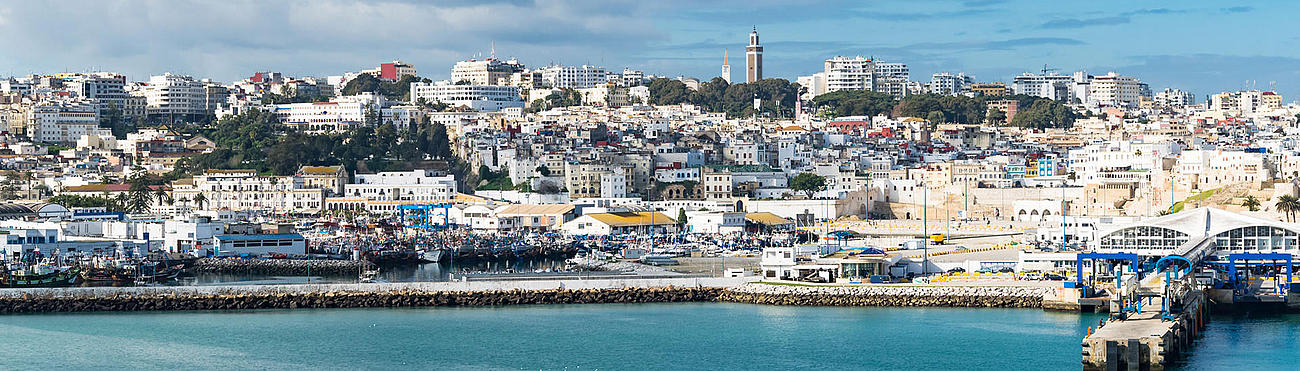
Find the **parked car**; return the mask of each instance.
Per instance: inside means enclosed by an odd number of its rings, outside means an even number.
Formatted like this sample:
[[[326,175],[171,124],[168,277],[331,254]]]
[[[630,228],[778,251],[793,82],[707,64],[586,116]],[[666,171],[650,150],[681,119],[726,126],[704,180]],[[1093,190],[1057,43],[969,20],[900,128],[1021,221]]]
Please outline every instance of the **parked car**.
[[[1024,280],[1036,281],[1043,280],[1044,276],[1044,275],[1041,274],[1036,272],[1031,272],[1023,275],[1020,277]]]
[[[1000,269],[997,271],[1000,273],[1013,273],[1014,271],[1014,269],[1009,267],[1004,267]]]
[[[947,270],[947,273],[965,273],[966,271],[964,268],[960,267],[957,267]]]
[[[1065,276],[1058,274],[1053,273],[1049,273],[1042,276],[1042,279],[1052,281],[1064,281],[1068,279]]]

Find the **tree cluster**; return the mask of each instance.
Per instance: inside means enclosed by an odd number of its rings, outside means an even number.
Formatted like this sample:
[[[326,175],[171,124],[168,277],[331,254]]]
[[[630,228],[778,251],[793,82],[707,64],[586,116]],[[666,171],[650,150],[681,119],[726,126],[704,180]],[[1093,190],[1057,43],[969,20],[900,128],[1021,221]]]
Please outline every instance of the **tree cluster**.
[[[342,95],[356,95],[363,92],[371,92],[382,95],[389,99],[409,101],[410,85],[415,82],[430,82],[430,80],[411,75],[404,76],[396,81],[384,81],[370,74],[363,73],[347,82],[341,91]]]
[[[273,114],[256,109],[242,114],[223,118],[202,133],[214,141],[219,149],[212,152],[181,160],[176,163],[176,172],[183,174],[209,169],[251,169],[278,175],[291,175],[303,166],[324,166],[343,165],[351,172],[356,171],[358,164],[364,162],[368,169],[383,170],[395,167],[400,163],[422,160],[429,158],[454,161],[449,137],[445,126],[440,123],[430,123],[427,118],[407,130],[400,130],[390,122],[374,126],[366,125],[341,133],[308,134],[291,131],[280,123]]]
[[[800,90],[799,85],[783,79],[765,79],[750,83],[729,84],[720,77],[708,82],[700,82],[698,90],[692,91],[682,82],[663,78],[652,80],[647,86],[650,91],[650,104],[665,105],[688,103],[703,107],[713,112],[724,112],[730,117],[747,117],[757,114],[774,117],[790,117]],[[755,111],[753,104],[754,99],[761,99],[759,110]]]
[[[863,90],[843,90],[815,96],[811,104],[819,109],[819,115],[825,118],[830,118],[844,116],[874,116],[884,113],[892,112],[897,103],[893,96],[888,94]]]

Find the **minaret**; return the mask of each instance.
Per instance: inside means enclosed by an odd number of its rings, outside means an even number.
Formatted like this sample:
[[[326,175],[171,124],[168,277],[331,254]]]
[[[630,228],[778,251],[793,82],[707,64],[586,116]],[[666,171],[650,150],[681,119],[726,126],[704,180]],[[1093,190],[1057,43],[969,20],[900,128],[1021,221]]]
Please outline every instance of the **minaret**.
[[[763,47],[759,45],[759,38],[755,26],[749,37],[749,44],[746,48],[747,65],[746,78],[746,83],[751,83],[762,79],[762,61]]]
[[[724,50],[724,54],[723,63],[721,69],[721,77],[729,84],[732,82],[731,77],[731,68],[728,62],[728,58],[726,50]]]

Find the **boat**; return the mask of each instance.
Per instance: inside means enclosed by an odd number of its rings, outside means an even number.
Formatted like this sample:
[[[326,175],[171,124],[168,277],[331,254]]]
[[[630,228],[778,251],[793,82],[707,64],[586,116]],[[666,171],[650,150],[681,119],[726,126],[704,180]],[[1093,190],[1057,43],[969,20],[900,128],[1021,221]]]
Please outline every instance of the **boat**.
[[[374,283],[378,282],[378,269],[369,269],[362,272],[359,277],[359,283]]]
[[[136,283],[145,282],[162,282],[174,280],[180,276],[182,269],[180,266],[169,266],[157,263],[152,265],[146,265],[137,270],[138,273],[135,279]]]
[[[420,251],[420,259],[427,262],[441,262],[445,260],[448,256],[445,249],[429,249]]]
[[[46,265],[38,265],[16,269],[7,269],[0,277],[0,286],[12,288],[57,287],[71,286],[77,283],[80,278],[78,269],[74,267],[57,267]]]
[[[640,259],[643,264],[658,266],[671,265],[677,265],[681,263],[676,259],[674,255],[662,254],[646,254]]]

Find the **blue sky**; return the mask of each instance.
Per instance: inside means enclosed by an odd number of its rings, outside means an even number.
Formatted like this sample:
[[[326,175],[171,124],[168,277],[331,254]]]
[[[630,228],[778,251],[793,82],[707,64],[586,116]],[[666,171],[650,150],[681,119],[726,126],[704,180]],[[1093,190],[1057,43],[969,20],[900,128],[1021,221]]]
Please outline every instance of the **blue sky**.
[[[1260,90],[1273,86],[1291,102],[1300,92],[1300,28],[1290,21],[1300,12],[1300,4],[1288,2],[1132,1],[1097,1],[1075,2],[995,0],[837,1],[749,0],[564,1],[542,0],[359,1],[339,0],[297,1],[185,1],[66,0],[57,2],[15,1],[0,3],[0,31],[8,44],[0,52],[0,75],[97,70],[120,71],[137,80],[167,71],[232,81],[262,69],[317,77],[368,68],[382,61],[400,59],[415,64],[425,77],[446,79],[455,60],[488,54],[494,41],[498,57],[516,57],[531,67],[551,63],[602,65],[614,71],[628,66],[658,75],[710,78],[717,75],[723,50],[731,52],[735,78],[743,72],[743,50],[749,28],[757,25],[766,48],[765,67],[767,77],[793,78],[819,71],[825,57],[861,55],[910,64],[914,80],[926,81],[933,72],[967,72],[981,81],[1007,81],[1016,74],[1041,69],[1044,63],[1065,73],[1077,70],[1098,74],[1114,71],[1141,78],[1157,90],[1170,86],[1193,91],[1201,101],[1206,94],[1245,87],[1251,80]]]

